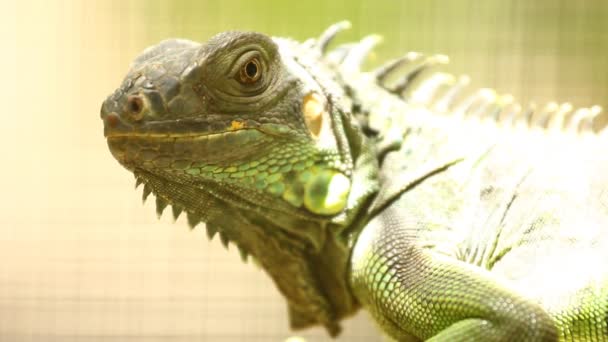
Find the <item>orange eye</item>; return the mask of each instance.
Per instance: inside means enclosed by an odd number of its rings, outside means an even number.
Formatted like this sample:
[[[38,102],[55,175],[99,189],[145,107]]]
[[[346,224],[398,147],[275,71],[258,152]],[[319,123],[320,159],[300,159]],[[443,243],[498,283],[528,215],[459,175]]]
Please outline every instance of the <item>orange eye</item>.
[[[260,63],[257,58],[253,58],[243,65],[240,70],[240,80],[242,83],[249,84],[256,82],[260,78],[262,73]]]

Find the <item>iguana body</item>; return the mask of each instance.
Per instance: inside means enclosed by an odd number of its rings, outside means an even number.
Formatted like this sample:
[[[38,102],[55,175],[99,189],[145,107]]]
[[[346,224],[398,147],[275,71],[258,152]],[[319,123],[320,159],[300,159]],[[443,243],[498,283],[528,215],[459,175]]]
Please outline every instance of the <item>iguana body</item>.
[[[301,43],[254,33],[228,32],[216,36],[204,45],[184,40],[169,40],[147,50],[135,60],[122,86],[104,102],[101,113],[109,146],[114,156],[144,184],[144,196],[155,193],[159,216],[169,203],[175,216],[185,211],[192,227],[203,221],[211,238],[218,232],[223,243],[234,242],[244,257],[251,254],[273,279],[288,303],[292,328],[321,324],[336,336],[340,321],[362,306],[373,314],[381,329],[396,340],[594,341],[608,340],[608,137],[576,130],[598,111],[594,108],[569,115],[567,106],[519,114],[517,105],[486,90],[467,97],[458,96],[463,84],[439,73],[429,78],[418,77],[427,66],[441,61],[441,57],[423,58],[412,53],[374,72],[361,72],[358,67],[377,39],[370,36],[358,44],[348,44],[326,53],[328,43],[345,24],[332,25],[319,39]],[[402,80],[390,83],[390,78],[402,64],[411,69]]]

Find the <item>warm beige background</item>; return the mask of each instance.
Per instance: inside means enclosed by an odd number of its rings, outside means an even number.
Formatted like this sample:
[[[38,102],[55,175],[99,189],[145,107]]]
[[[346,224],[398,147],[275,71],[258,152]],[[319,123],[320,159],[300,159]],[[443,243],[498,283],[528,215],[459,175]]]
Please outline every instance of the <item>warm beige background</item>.
[[[202,229],[190,232],[182,218],[174,225],[167,215],[157,222],[151,202],[142,207],[139,192],[133,191],[133,178],[112,159],[106,148],[98,112],[103,98],[119,85],[131,59],[146,46],[166,37],[179,36],[202,40],[219,31],[235,27],[303,38],[319,31],[329,23],[348,17],[355,24],[350,39],[373,30],[386,36],[385,45],[379,49],[378,60],[408,49],[451,54],[455,72],[471,72],[477,84],[494,86],[523,98],[545,101],[556,97],[582,106],[597,103],[607,107],[608,6],[605,1],[483,1],[424,2],[414,5],[408,2],[378,1],[359,2],[205,1],[38,1],[1,1],[0,28],[0,66],[2,70],[0,86],[0,164],[0,341],[282,341],[289,336],[284,304],[267,277],[253,266],[242,264],[234,248],[226,253],[219,242],[208,243]],[[373,341],[381,338],[363,314],[345,323],[344,341]],[[301,333],[313,342],[327,339],[320,328]]]

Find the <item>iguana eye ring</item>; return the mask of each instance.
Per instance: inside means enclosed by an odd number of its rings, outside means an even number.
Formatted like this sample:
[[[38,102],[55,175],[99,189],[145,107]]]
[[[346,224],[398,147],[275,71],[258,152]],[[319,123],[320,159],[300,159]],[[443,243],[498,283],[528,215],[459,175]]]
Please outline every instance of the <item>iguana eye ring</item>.
[[[260,79],[262,73],[260,63],[257,57],[254,57],[246,62],[241,68],[239,76],[240,76],[240,81],[245,84],[250,84],[255,82]]]

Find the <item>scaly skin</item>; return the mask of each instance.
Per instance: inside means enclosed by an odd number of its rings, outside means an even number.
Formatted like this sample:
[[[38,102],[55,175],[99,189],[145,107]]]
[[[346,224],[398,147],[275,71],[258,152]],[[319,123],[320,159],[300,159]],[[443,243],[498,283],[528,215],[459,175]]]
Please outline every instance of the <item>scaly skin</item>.
[[[245,258],[250,255],[262,265],[286,299],[292,328],[323,324],[333,337],[339,333],[339,322],[362,306],[371,312],[382,330],[394,339],[408,341],[448,341],[471,340],[508,341],[608,340],[608,178],[605,137],[563,131],[563,121],[533,113],[531,121],[514,126],[504,123],[508,111],[517,111],[505,97],[472,96],[457,102],[460,85],[451,85],[432,77],[417,85],[425,66],[443,61],[439,56],[424,59],[412,54],[373,73],[359,71],[359,65],[378,38],[371,36],[356,45],[345,45],[325,54],[330,39],[347,24],[340,23],[329,28],[319,39],[303,43],[246,32],[222,32],[203,45],[185,40],[169,40],[147,50],[135,60],[121,87],[104,102],[101,113],[109,146],[114,157],[144,184],[144,197],[154,192],[159,215],[170,204],[176,217],[184,211],[192,228],[203,221],[211,238],[218,232],[223,243],[234,242]],[[390,86],[384,84],[399,66],[419,63],[402,81]],[[580,111],[567,122],[574,127],[594,110]],[[557,128],[552,130],[531,126],[534,121]]]

